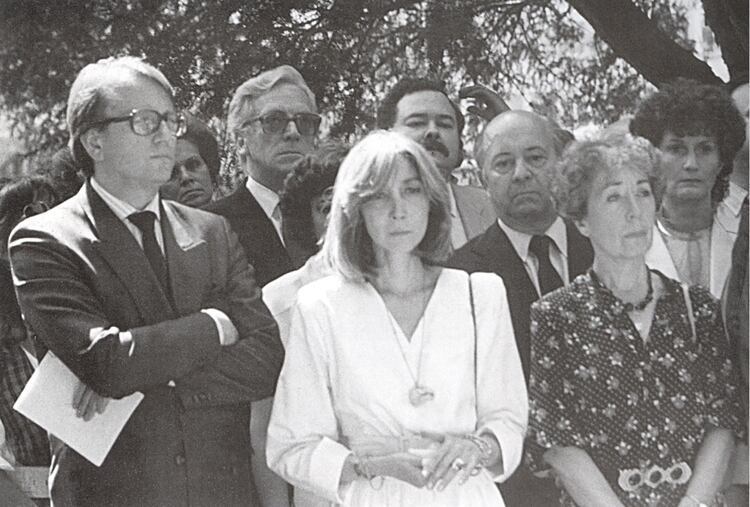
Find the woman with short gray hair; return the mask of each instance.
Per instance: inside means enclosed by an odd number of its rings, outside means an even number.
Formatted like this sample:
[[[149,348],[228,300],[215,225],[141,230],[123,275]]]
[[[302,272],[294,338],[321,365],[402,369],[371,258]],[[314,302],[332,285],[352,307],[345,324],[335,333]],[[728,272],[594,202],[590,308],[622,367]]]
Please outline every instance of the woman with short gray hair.
[[[718,305],[705,288],[684,286],[645,265],[645,253],[651,245],[660,181],[658,152],[644,139],[626,136],[576,143],[568,151],[561,164],[557,195],[560,212],[574,220],[582,233],[590,238],[595,254],[592,268],[569,285],[547,295],[531,307],[530,435],[527,452],[532,469],[540,473],[551,471],[562,488],[561,505],[693,507],[720,504],[722,481],[729,466],[735,436],[741,432],[735,370],[729,360]]]

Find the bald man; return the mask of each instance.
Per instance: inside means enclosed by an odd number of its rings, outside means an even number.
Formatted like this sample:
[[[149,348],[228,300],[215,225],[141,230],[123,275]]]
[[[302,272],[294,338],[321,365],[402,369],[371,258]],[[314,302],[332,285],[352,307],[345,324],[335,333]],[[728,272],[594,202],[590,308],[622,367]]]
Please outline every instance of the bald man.
[[[550,190],[553,172],[560,153],[552,125],[543,117],[526,111],[507,111],[494,118],[486,127],[476,144],[475,157],[482,170],[498,220],[485,231],[458,250],[449,261],[448,265],[471,272],[494,272],[502,277],[506,287],[514,331],[525,375],[528,381],[530,355],[529,310],[531,304],[546,293],[567,283],[590,267],[594,254],[588,239],[581,235],[573,224],[560,218],[557,214]],[[522,465],[509,480],[499,486],[507,505],[558,506],[558,493],[551,480],[537,479]]]

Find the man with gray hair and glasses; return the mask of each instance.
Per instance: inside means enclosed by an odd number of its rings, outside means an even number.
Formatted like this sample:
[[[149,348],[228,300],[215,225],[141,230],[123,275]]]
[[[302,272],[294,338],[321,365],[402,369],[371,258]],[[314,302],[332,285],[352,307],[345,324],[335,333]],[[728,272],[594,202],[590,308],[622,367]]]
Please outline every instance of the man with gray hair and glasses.
[[[278,194],[286,177],[300,160],[314,148],[321,119],[317,112],[315,97],[299,72],[290,66],[284,65],[262,73],[248,80],[237,88],[230,103],[227,128],[233,134],[238,155],[247,179],[232,195],[208,205],[205,209],[226,217],[239,237],[261,286],[294,268],[284,243]]]
[[[136,57],[106,58],[84,68],[73,83],[68,102],[67,119],[75,158],[89,178],[79,193],[55,208],[22,222],[10,236],[10,257],[21,311],[43,346],[55,354],[82,382],[71,402],[84,420],[98,416],[109,398],[121,398],[140,391],[144,396],[99,468],[64,444],[54,439],[49,491],[54,506],[142,506],[253,505],[248,428],[251,402],[272,395],[283,358],[277,327],[260,298],[260,292],[234,233],[223,218],[159,198],[159,187],[169,179],[174,163],[176,139],[184,127],[182,117],[175,111],[172,87],[161,72]]]

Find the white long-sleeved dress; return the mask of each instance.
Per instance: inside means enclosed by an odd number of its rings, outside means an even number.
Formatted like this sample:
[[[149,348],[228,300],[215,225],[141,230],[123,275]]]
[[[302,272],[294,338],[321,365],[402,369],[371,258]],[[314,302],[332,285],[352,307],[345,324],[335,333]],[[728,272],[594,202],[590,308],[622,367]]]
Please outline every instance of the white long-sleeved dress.
[[[377,291],[369,284],[347,281],[334,274],[300,288],[268,432],[267,456],[270,467],[288,481],[312,495],[295,495],[295,505],[328,503],[358,506],[504,506],[494,481],[501,482],[515,470],[521,458],[523,438],[526,430],[528,406],[526,388],[514,337],[503,281],[496,275],[482,273],[471,275],[478,333],[476,347],[469,294],[469,276],[463,271],[443,269],[424,313],[410,341],[402,333]],[[442,492],[414,486],[392,478],[385,478],[378,490],[361,478],[339,489],[339,480],[344,460],[351,452],[346,443],[350,437],[369,435],[396,436],[424,432],[463,434],[480,430],[491,431],[500,443],[503,468],[484,470],[461,486],[454,480]],[[414,385],[412,373],[420,371],[419,382],[436,393],[433,400],[416,407],[410,404],[408,392]],[[477,370],[475,386],[475,353]]]

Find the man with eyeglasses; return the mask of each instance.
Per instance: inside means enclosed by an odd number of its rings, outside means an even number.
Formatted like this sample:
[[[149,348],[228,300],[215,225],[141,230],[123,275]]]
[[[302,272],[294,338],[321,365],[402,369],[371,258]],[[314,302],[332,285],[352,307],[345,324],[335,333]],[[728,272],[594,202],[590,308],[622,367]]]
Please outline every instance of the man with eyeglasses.
[[[237,88],[231,100],[228,113],[227,130],[233,134],[240,163],[247,179],[233,194],[209,204],[204,209],[224,216],[238,236],[261,287],[284,274],[293,270],[294,266],[285,245],[279,195],[286,177],[300,160],[315,147],[321,118],[317,113],[315,97],[299,72],[290,66],[284,65],[264,72],[246,81]],[[265,456],[265,438],[272,402],[270,398],[254,404],[251,431],[253,450],[253,473],[263,505],[277,505],[288,501],[286,483],[267,467]]]
[[[260,293],[235,235],[223,218],[159,198],[159,187],[171,177],[177,136],[183,129],[183,120],[174,108],[172,87],[161,72],[135,57],[105,59],[85,67],[73,83],[68,102],[67,118],[76,162],[89,178],[78,194],[46,213],[27,219],[14,232],[10,241],[10,257],[21,311],[43,345],[60,358],[81,382],[71,403],[85,421],[106,409],[106,401],[139,392],[145,394],[100,467],[95,466],[54,437],[49,491],[54,506],[119,506],[253,505],[248,428],[251,402],[271,395],[284,357],[276,325],[260,298]]]
[[[551,194],[552,178],[561,149],[550,122],[541,116],[525,111],[505,111],[490,121],[475,144],[475,157],[482,170],[498,220],[485,231],[457,251],[448,262],[450,266],[470,272],[493,272],[499,274],[505,282],[515,336],[525,376],[528,382],[530,353],[530,305],[543,295],[568,282],[589,268],[593,260],[593,252],[590,243],[571,222],[561,219],[557,214]],[[558,506],[558,492],[552,481],[534,478],[526,466],[522,465],[500,488],[507,505]]]
[[[321,119],[317,112],[314,95],[298,71],[286,64],[260,74],[248,80],[237,88],[230,103],[227,128],[233,134],[239,159],[247,178],[243,185],[231,195],[208,205],[205,209],[226,217],[239,237],[261,286],[294,268],[284,244],[283,227],[278,194],[282,189],[284,180],[298,162],[314,148]]]

